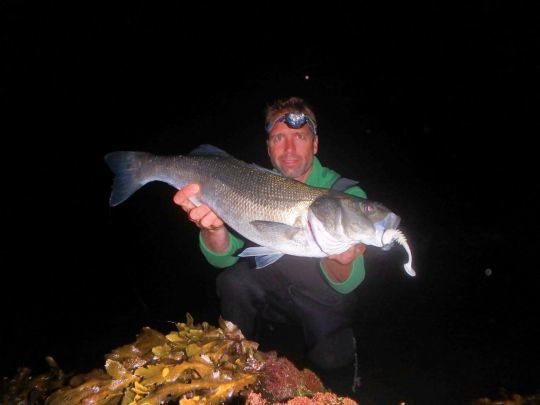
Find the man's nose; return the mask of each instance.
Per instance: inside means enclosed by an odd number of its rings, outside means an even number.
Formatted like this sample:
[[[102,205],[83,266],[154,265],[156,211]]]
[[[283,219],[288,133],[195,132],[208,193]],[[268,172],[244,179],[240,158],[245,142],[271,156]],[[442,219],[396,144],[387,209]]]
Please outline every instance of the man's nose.
[[[294,151],[295,149],[295,143],[293,138],[291,137],[286,137],[285,140],[285,150],[288,151]]]

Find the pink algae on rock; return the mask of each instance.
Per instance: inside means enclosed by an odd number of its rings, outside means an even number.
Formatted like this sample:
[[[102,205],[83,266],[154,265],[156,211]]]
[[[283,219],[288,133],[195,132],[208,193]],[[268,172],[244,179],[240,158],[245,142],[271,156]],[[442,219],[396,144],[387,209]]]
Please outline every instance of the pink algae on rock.
[[[277,401],[281,401],[301,395],[311,395],[317,392],[324,392],[325,388],[320,380],[315,373],[308,369],[301,370],[297,369],[291,361],[283,357],[278,357],[273,353],[269,353],[267,358],[265,359],[261,377],[260,376],[261,389],[267,396]]]
[[[338,397],[336,394],[328,392],[323,393],[319,392],[314,394],[312,397],[302,396],[295,397],[285,402],[270,402],[263,398],[262,394],[251,392],[246,401],[246,405],[360,405],[356,402],[349,398]]]

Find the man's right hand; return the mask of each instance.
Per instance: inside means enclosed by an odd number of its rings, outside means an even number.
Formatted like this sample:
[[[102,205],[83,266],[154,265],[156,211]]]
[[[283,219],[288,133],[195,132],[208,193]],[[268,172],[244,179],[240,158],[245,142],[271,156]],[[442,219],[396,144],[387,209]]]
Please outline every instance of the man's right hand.
[[[200,229],[213,231],[225,226],[224,223],[207,205],[203,204],[197,206],[189,199],[192,197],[199,198],[199,192],[200,188],[198,184],[189,184],[177,192],[174,197],[174,202],[181,207],[188,215],[189,219],[197,225]]]
[[[199,198],[199,194],[200,188],[198,184],[189,184],[181,189],[175,194],[173,199],[174,203],[178,205],[188,214],[188,218],[193,222],[201,229],[203,239],[208,247],[213,251],[219,253],[227,252],[229,246],[228,231],[222,219],[217,216],[207,205],[203,204],[197,206],[189,199],[192,197]]]

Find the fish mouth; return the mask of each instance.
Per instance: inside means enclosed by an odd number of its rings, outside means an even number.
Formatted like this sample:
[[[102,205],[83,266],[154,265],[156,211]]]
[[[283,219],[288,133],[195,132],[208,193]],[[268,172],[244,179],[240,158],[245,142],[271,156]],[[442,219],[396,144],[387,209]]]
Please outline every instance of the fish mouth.
[[[380,241],[380,245],[382,249],[386,251],[390,249],[393,243],[394,242],[385,243],[383,237],[384,232],[389,229],[397,229],[401,220],[399,216],[391,212],[382,219],[374,223],[375,228],[377,237],[375,238]]]

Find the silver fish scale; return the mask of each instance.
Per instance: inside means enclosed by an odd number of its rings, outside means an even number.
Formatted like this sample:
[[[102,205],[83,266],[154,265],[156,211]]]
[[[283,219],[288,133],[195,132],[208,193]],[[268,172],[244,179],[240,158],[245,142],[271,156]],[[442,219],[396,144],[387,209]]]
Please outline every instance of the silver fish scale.
[[[324,189],[311,187],[299,182],[243,162],[232,157],[218,156],[181,156],[174,158],[173,165],[168,158],[159,165],[161,169],[152,172],[169,173],[160,179],[180,189],[188,183],[198,183],[201,187],[201,200],[217,213],[228,225],[258,244],[267,244],[270,237],[274,243],[277,236],[269,233],[260,234],[250,223],[255,220],[277,222],[301,228],[307,228],[306,219],[308,208],[316,198],[328,192]],[[307,242],[299,239],[298,243],[303,245]]]
[[[389,246],[394,242],[401,244],[408,253],[409,261],[403,265],[406,272],[412,276],[416,275],[412,265],[412,255],[404,235],[397,229],[399,217],[380,204],[372,202],[366,215],[365,208],[348,199],[344,199],[326,189],[307,186],[303,183],[283,177],[268,170],[244,162],[224,154],[208,155],[194,154],[187,156],[160,156],[138,151],[115,151],[105,155],[105,160],[115,175],[109,205],[115,206],[123,202],[144,185],[153,181],[161,181],[179,189],[191,183],[198,183],[202,189],[198,198],[205,203],[231,227],[248,239],[262,246],[262,248],[247,248],[241,256],[264,256],[276,258],[275,252],[307,257],[320,257],[341,253],[354,244],[359,243],[381,247]],[[259,261],[262,267],[270,263],[266,258]],[[312,204],[321,196],[330,197],[318,201],[316,205]],[[312,221],[308,225],[308,215]],[[314,215],[310,215],[311,208]]]

